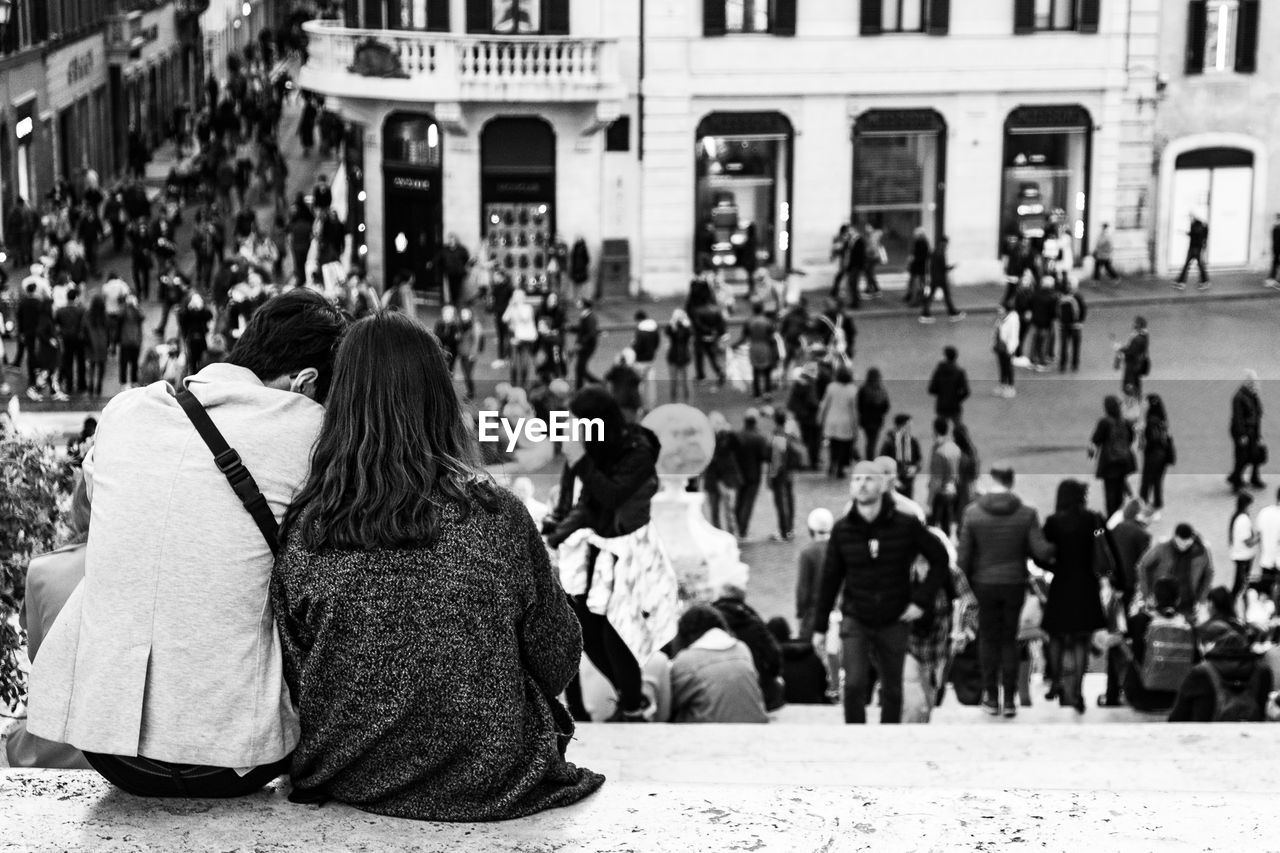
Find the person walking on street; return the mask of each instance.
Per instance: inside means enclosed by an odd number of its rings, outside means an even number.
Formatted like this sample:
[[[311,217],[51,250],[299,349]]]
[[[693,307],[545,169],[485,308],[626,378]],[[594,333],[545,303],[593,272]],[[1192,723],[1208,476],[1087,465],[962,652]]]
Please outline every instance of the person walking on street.
[[[1120,277],[1113,265],[1114,243],[1109,223],[1104,223],[1094,248],[1094,268],[1093,279],[1095,283],[1101,281],[1101,274],[1105,270],[1112,281],[1118,281]]]
[[[1204,291],[1209,289],[1210,284],[1204,261],[1204,254],[1206,250],[1209,233],[1209,227],[1194,211],[1190,216],[1190,223],[1188,233],[1189,240],[1186,259],[1183,267],[1174,285],[1175,289],[1185,290],[1188,273],[1193,262],[1197,265],[1200,278],[1199,290]]]
[[[948,345],[943,350],[944,358],[935,368],[928,387],[928,393],[935,397],[935,415],[958,421],[962,419],[963,403],[972,395],[966,372],[958,363],[958,351],[954,346]]]
[[[86,312],[78,297],[80,292],[74,286],[67,289],[66,296],[68,303],[55,311],[54,320],[60,344],[60,354],[59,381],[64,391],[82,394],[86,392],[85,318]]]
[[[1150,374],[1152,366],[1150,355],[1150,345],[1148,325],[1144,317],[1138,316],[1134,318],[1132,335],[1125,344],[1116,344],[1115,366],[1122,371],[1121,387],[1126,394],[1137,397],[1142,395],[1142,379]]]
[[[737,493],[733,509],[739,538],[743,541],[747,540],[750,522],[761,484],[767,473],[771,452],[768,441],[758,428],[758,411],[750,408],[744,415],[742,428],[735,433],[738,468],[741,473],[742,483]]]
[[[942,529],[947,536],[951,536],[956,522],[961,456],[960,448],[951,436],[952,424],[946,417],[935,417],[933,425],[934,442],[930,452],[928,467],[929,476],[926,503],[929,526]]]
[[[864,446],[866,458],[875,458],[879,444],[879,438],[891,405],[888,393],[884,386],[881,372],[876,366],[867,370],[864,383],[858,390],[856,397],[857,415],[858,422],[865,438]]]
[[[778,348],[776,342],[776,326],[765,314],[763,302],[756,301],[752,307],[752,317],[744,324],[741,336],[736,346],[747,345],[749,361],[752,371],[752,388],[754,397],[758,400],[773,391],[772,372],[779,359]]]
[[[1151,521],[1158,520],[1164,505],[1164,480],[1167,468],[1176,464],[1176,450],[1169,424],[1166,407],[1160,395],[1152,394],[1147,396],[1147,412],[1140,445],[1143,457],[1139,496],[1144,503],[1149,503],[1153,511]]]
[[[822,428],[818,418],[821,403],[818,397],[815,383],[818,375],[817,365],[810,364],[798,370],[798,375],[791,384],[786,406],[796,421],[808,456],[809,470],[814,471],[818,469],[822,443]]]
[[[773,413],[774,431],[769,440],[770,453],[768,469],[768,484],[773,497],[778,523],[778,532],[774,538],[781,541],[791,541],[793,537],[795,506],[793,455],[791,451],[791,439],[786,432],[788,417],[785,409],[779,408]]]
[[[655,364],[661,343],[661,334],[657,322],[649,317],[646,311],[638,310],[634,316],[636,323],[631,347],[635,355],[634,369],[641,378],[642,399],[645,411],[652,410],[657,404],[657,378],[655,372]]]
[[[954,268],[954,264],[949,263],[948,253],[949,237],[940,236],[931,258],[929,290],[924,297],[921,314],[919,321],[924,324],[931,324],[935,321],[931,313],[933,303],[938,292],[942,293],[950,319],[953,323],[965,318],[965,313],[956,308],[951,293],[950,271]]]
[[[809,513],[807,524],[811,540],[800,552],[795,590],[796,598],[796,615],[798,626],[797,638],[811,644],[816,622],[816,604],[821,573],[835,520],[829,510],[819,507]],[[820,655],[820,659],[825,659],[825,655]]]
[[[914,484],[923,460],[921,449],[918,440],[911,434],[912,417],[907,413],[898,413],[894,418],[894,428],[886,438],[880,450],[880,455],[892,458],[897,466],[896,479],[896,491],[907,498],[914,500]]]
[[[1124,500],[1130,494],[1127,477],[1136,471],[1137,467],[1133,446],[1134,437],[1132,427],[1123,419],[1119,397],[1110,394],[1104,400],[1104,415],[1098,422],[1092,434],[1088,451],[1089,458],[1096,460],[1096,476],[1104,483],[1106,516],[1110,516],[1119,510]]]
[[[726,382],[726,378],[722,348],[727,334],[727,324],[721,308],[713,299],[694,307],[690,312],[690,317],[694,330],[694,354],[695,380],[701,384],[706,378],[704,361],[709,363],[712,371],[716,377],[716,390],[723,388]]]
[[[1013,359],[1020,341],[1020,319],[1018,314],[1002,305],[997,307],[997,320],[993,340],[993,348],[998,364],[999,382],[994,394],[1010,399],[1016,395]]]
[[[908,269],[908,283],[903,302],[912,307],[916,306],[924,297],[928,289],[928,274],[932,252],[925,229],[921,227],[917,227],[914,232]]]
[[[862,230],[855,226],[851,230],[846,245],[842,261],[847,281],[849,293],[847,304],[852,311],[860,308],[861,300],[860,280],[866,267],[867,259],[867,240]]]
[[[828,476],[837,479],[843,479],[847,468],[856,456],[855,445],[858,430],[856,397],[857,389],[853,382],[851,369],[842,365],[836,369],[833,381],[829,384],[822,398],[818,412],[818,420],[828,444]]]
[[[867,281],[867,297],[873,299],[879,299],[882,295],[876,276],[876,270],[879,266],[888,262],[888,256],[883,244],[883,231],[868,223],[865,228],[866,236],[866,249],[865,274]]]
[[[1050,636],[1057,681],[1056,692],[1061,705],[1072,707],[1082,715],[1086,708],[1082,693],[1083,679],[1088,666],[1090,647],[1094,632],[1106,627],[1107,620],[1101,604],[1099,575],[1102,567],[1095,565],[1095,539],[1105,527],[1105,519],[1087,507],[1087,484],[1069,478],[1059,485],[1054,512],[1045,522],[1044,537],[1055,549],[1053,576],[1041,628]]]
[[[691,347],[694,333],[689,317],[683,308],[674,308],[665,332],[669,342],[666,357],[668,363],[671,401],[689,403],[691,394],[689,369],[692,358]]]
[[[1234,562],[1235,572],[1231,591],[1234,599],[1238,602],[1246,589],[1258,550],[1259,537],[1249,510],[1254,500],[1253,496],[1245,491],[1236,495],[1236,507],[1228,526],[1229,558]]]
[[[1074,372],[1079,371],[1080,351],[1083,334],[1083,327],[1087,314],[1087,306],[1076,281],[1069,279],[1066,291],[1058,297],[1057,316],[1059,327],[1059,372],[1066,372],[1068,365],[1068,353],[1070,350],[1070,369]]]
[[[1265,447],[1261,438],[1261,425],[1263,409],[1257,386],[1258,379],[1256,371],[1250,369],[1245,371],[1245,380],[1233,397],[1231,407],[1230,433],[1233,443],[1234,459],[1232,472],[1227,479],[1234,491],[1243,488],[1243,477],[1246,469],[1252,467],[1252,476],[1248,484],[1253,488],[1265,488],[1265,483],[1261,480],[1259,468],[1265,463]]]
[[[979,653],[984,687],[983,708],[991,715],[1001,714],[1000,697],[1003,689],[1003,713],[1005,717],[1016,717],[1019,662],[1018,637],[1021,613],[1030,578],[1027,567],[1029,559],[1046,568],[1053,559],[1054,549],[1045,539],[1036,510],[1026,504],[1012,491],[1015,479],[1012,467],[997,465],[990,470],[991,483],[988,492],[964,510],[958,546],[957,565],[967,578],[977,598]]]
[[[1058,294],[1053,276],[1046,275],[1036,284],[1031,298],[1030,311],[1032,333],[1030,358],[1033,369],[1037,372],[1043,372],[1049,369],[1053,361],[1054,340],[1053,335],[1055,321],[1058,315]]]
[[[903,672],[908,643],[916,622],[933,614],[938,591],[945,585],[950,561],[945,545],[915,517],[897,510],[888,492],[888,482],[876,462],[864,461],[855,466],[850,485],[855,506],[834,525],[822,570],[814,613],[813,643],[820,656],[824,656],[831,611],[840,597],[842,616],[840,628],[845,676],[844,711],[845,723],[865,724],[870,668],[874,664],[881,683],[881,724],[900,723],[903,703]],[[929,567],[918,581],[912,567],[921,556]],[[930,618],[922,628],[933,627]]]
[[[583,297],[580,301],[581,308],[578,321],[571,329],[576,335],[575,356],[575,390],[579,390],[588,382],[599,383],[601,379],[590,373],[589,363],[597,348],[601,333],[599,320],[593,311],[594,304],[592,299]]]
[[[438,270],[446,286],[445,295],[451,305],[459,308],[463,303],[467,273],[473,263],[468,250],[460,243],[456,234],[450,233],[445,244],[428,266],[433,269]]]

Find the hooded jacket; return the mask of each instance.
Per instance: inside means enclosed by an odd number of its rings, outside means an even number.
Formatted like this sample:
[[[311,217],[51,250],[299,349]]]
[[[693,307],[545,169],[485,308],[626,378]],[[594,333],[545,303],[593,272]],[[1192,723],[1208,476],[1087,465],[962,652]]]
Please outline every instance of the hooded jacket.
[[[1022,503],[1018,495],[1010,492],[984,494],[965,510],[962,519],[957,561],[960,568],[973,585],[1022,585],[1028,580],[1027,561],[1031,559],[1043,566],[1054,557],[1054,546],[1045,539],[1036,510]]]
[[[1213,570],[1211,555],[1201,539],[1198,536],[1185,554],[1181,553],[1172,539],[1160,542],[1151,548],[1138,563],[1135,572],[1144,595],[1149,597],[1157,580],[1164,577],[1174,578],[1179,584],[1180,613],[1193,615],[1199,603],[1205,601],[1212,584]]]

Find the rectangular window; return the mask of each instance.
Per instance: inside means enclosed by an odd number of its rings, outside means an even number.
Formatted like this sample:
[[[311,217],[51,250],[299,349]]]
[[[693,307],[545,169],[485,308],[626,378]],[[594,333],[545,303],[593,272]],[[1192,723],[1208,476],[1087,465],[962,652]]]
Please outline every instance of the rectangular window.
[[[1098,33],[1101,13],[1101,0],[1014,0],[1014,34],[1028,34],[1036,32],[1063,32]]]
[[[1043,31],[1068,30],[1074,29],[1075,0],[1036,0],[1035,9],[1035,29]]]
[[[493,0],[492,11],[492,32],[502,34],[539,34],[542,28],[540,0]]]
[[[926,27],[926,0],[879,0],[882,4],[882,27],[884,32],[923,32]]]
[[[770,0],[725,0],[725,24],[727,33],[767,33],[771,31]]]
[[[1205,32],[1204,71],[1234,71],[1236,62],[1236,45],[1240,15],[1240,6],[1238,0],[1210,0],[1206,7],[1207,14]]]
[[[622,116],[610,124],[606,131],[606,152],[629,152],[631,147],[631,124],[629,116]]]

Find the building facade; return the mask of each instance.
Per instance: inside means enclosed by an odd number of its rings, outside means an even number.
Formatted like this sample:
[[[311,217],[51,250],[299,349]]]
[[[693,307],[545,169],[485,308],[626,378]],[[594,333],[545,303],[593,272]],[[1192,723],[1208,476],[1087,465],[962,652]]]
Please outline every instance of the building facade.
[[[1269,270],[1271,249],[1270,232],[1280,205],[1280,56],[1265,47],[1280,44],[1280,8],[1253,0],[1197,0],[1187,3],[1167,3],[1161,22],[1159,115],[1156,127],[1155,162],[1152,191],[1159,208],[1152,230],[1153,259],[1156,270],[1175,274],[1185,262],[1189,219],[1194,214],[1210,225],[1207,261],[1211,269]]]
[[[155,148],[173,134],[176,107],[189,108],[193,69],[187,52],[179,37],[176,5],[170,1],[150,8],[144,6],[115,12],[109,16],[106,37],[115,172],[123,172],[126,166],[127,138],[130,127],[138,127],[149,147]]]
[[[531,290],[546,284],[553,237],[586,241],[594,256],[608,237],[628,238],[634,231],[638,188],[634,132],[630,122],[619,122],[629,97],[625,77],[624,41],[634,54],[639,25],[598,0],[355,0],[346,7],[346,25],[321,20],[307,25],[310,60],[301,73],[300,87],[324,96],[328,107],[353,126],[348,155],[353,230],[364,244],[371,275],[381,283],[412,274],[421,287],[438,283],[438,271],[427,271],[449,234],[454,234],[479,257],[491,260]]]
[[[42,50],[48,37],[47,7],[32,0],[16,0],[0,44],[0,210],[7,212],[17,198],[38,199],[53,183],[54,169],[51,121]],[[0,215],[0,230],[4,227]]]

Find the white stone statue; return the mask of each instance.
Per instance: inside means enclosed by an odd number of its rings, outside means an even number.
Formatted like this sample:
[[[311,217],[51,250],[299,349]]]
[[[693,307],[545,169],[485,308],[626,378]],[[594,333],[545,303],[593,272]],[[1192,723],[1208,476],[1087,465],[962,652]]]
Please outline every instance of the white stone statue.
[[[666,404],[655,409],[643,419],[642,425],[655,433],[661,442],[661,451],[657,466],[661,488],[651,503],[651,518],[680,582],[681,596],[684,600],[711,600],[726,583],[746,589],[750,569],[740,559],[738,544],[734,536],[717,528],[708,521],[703,510],[705,495],[701,492],[685,491],[687,480],[701,474],[711,461],[715,443],[714,433],[707,417],[702,411],[685,404]]]

